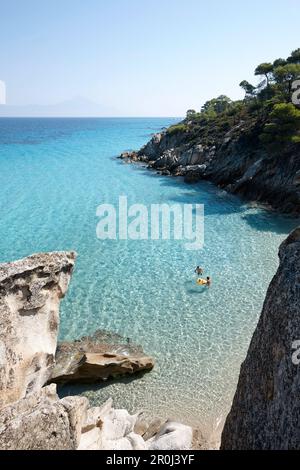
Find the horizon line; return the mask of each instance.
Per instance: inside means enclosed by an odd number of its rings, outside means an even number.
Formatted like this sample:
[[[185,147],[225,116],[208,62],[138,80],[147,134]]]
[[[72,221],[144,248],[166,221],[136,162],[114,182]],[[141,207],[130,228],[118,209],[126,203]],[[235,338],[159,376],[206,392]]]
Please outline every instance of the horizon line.
[[[149,118],[156,119],[175,119],[179,118],[180,119],[185,117],[183,116],[153,116],[149,115],[135,116],[1,116],[0,114],[0,119],[32,119],[30,118],[39,119],[145,119]]]

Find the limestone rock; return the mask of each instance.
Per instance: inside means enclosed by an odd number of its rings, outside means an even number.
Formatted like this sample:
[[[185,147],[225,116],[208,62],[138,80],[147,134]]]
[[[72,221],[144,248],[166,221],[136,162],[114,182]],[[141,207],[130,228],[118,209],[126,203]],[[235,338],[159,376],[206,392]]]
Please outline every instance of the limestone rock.
[[[82,433],[79,445],[77,449],[78,450],[99,450],[103,449],[102,436],[102,435],[101,431],[99,427],[93,427],[93,428],[86,432]]]
[[[144,439],[139,435],[134,432],[134,429],[139,415],[131,415],[125,410],[120,410],[112,409],[103,417],[101,426],[102,444],[102,450],[146,450],[146,445]]]
[[[52,374],[51,381],[58,383],[78,382],[83,383],[91,383],[106,380],[109,378],[149,371],[154,367],[154,360],[144,354],[141,348],[130,344],[120,344],[108,343],[106,338],[102,338],[100,331],[95,333],[92,337],[85,337],[78,341],[70,342],[65,342],[58,345],[56,356],[56,364]],[[119,338],[115,334],[117,342]]]
[[[122,438],[133,432],[135,424],[137,419],[137,415],[130,415],[127,410],[120,410],[112,409],[108,414],[104,416],[103,420],[102,429],[103,439],[108,440],[117,440]]]
[[[76,449],[80,439],[80,419],[83,418],[87,404],[87,399],[80,397],[70,398],[66,407],[66,402],[61,401],[56,394],[56,389],[55,385],[51,385],[20,400],[7,406],[1,410],[0,419],[0,450],[63,450]]]
[[[149,425],[145,419],[144,420],[142,416],[139,416],[135,424],[134,429],[134,433],[140,435],[140,436],[144,436],[147,431],[149,427]]]
[[[294,352],[293,343],[300,340],[300,228],[297,228],[279,248],[280,266],[269,287],[259,322],[252,339],[246,359],[242,365],[238,384],[231,410],[226,421],[222,436],[221,449],[285,450],[300,449],[300,394],[300,379],[299,366],[296,361],[292,361]]]
[[[128,450],[146,450],[146,444],[141,436],[138,435],[133,433],[131,433],[125,437],[121,438],[117,440],[107,440],[103,442],[102,446],[103,446],[101,450],[117,450],[121,451]]]
[[[74,264],[76,254],[64,252],[60,253],[53,253],[37,254],[21,260],[0,265],[0,408],[23,397],[30,392],[39,391],[49,377],[53,366],[56,347],[59,321],[59,307],[60,301],[66,293]]]
[[[158,418],[152,420],[149,425],[146,431],[143,435],[144,440],[146,441],[157,435],[160,430],[162,427],[162,420]]]
[[[64,407],[68,414],[70,429],[72,433],[74,443],[76,449],[80,442],[83,424],[86,419],[88,411],[89,402],[87,398],[78,396],[72,396],[70,397],[66,397],[59,401],[63,407]]]
[[[193,430],[191,427],[178,423],[170,421],[167,421],[158,433],[158,434],[146,442],[146,446],[148,450],[189,450],[192,448],[193,440]]]
[[[82,426],[82,433],[85,433],[89,431],[95,427],[102,427],[104,417],[111,411],[113,402],[112,398],[110,398],[101,406],[88,409],[87,412],[85,420]]]

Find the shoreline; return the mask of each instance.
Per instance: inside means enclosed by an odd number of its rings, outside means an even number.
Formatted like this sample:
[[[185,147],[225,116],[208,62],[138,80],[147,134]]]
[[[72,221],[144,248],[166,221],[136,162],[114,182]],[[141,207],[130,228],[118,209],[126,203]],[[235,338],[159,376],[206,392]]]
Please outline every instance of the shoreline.
[[[269,210],[295,218],[300,218],[300,161],[299,146],[287,145],[284,151],[283,163],[277,164],[278,156],[274,155],[274,162],[268,153],[256,142],[244,143],[242,124],[237,125],[217,139],[215,144],[202,144],[201,137],[193,134],[193,122],[186,119],[182,123],[172,126],[153,135],[149,141],[138,151],[124,151],[117,158],[127,163],[141,163],[158,174],[164,176],[182,177],[186,183],[193,184],[202,181],[210,181],[217,187],[238,196],[247,202],[261,204]]]

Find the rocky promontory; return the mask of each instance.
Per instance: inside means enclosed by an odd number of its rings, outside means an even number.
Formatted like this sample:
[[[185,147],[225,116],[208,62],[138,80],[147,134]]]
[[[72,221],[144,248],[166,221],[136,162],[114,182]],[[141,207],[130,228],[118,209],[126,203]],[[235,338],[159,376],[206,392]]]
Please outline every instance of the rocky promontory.
[[[207,180],[230,192],[241,196],[248,200],[265,204],[270,207],[287,214],[300,216],[300,106],[299,102],[300,48],[292,51],[286,59],[278,58],[271,62],[267,61],[257,65],[254,71],[255,80],[260,77],[256,86],[243,79],[239,84],[244,93],[244,99],[234,100],[223,94],[204,102],[199,111],[189,109],[184,120],[155,135],[140,151],[124,153],[121,157],[128,161],[144,161],[148,166],[165,175],[182,176],[190,183]]]
[[[87,397],[73,396],[60,399],[52,382],[92,382],[152,370],[154,363],[153,359],[145,355],[141,349],[127,344],[105,343],[100,332],[91,337],[85,337],[78,341],[61,343],[57,349],[57,339],[59,323],[59,305],[67,290],[75,263],[75,252],[37,254],[11,263],[0,264],[0,450],[128,450],[191,449],[194,432],[190,427],[170,421],[164,422],[144,422],[141,412],[131,416],[126,410],[114,410],[112,399],[98,407],[90,407]]]
[[[228,131],[219,133],[213,131],[209,140],[203,136],[204,129],[207,124],[198,127],[194,121],[186,120],[180,124],[155,135],[142,149],[136,152],[124,152],[120,158],[127,162],[142,162],[152,169],[163,175],[182,176],[187,183],[195,183],[204,180],[210,181],[229,192],[236,194],[248,200],[263,203],[281,212],[296,216],[300,216],[300,146],[291,144],[286,146],[279,155],[275,154],[271,157],[258,139],[255,123],[239,122]]]

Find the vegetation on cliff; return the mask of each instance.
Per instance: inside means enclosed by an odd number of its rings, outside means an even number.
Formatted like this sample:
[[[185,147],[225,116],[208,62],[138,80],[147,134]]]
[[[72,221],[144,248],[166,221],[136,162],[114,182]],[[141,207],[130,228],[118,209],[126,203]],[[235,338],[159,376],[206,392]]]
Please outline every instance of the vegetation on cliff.
[[[228,191],[249,200],[266,204],[274,209],[290,215],[300,216],[300,106],[300,48],[291,53],[287,59],[277,59],[272,63],[262,63],[255,68],[254,75],[260,77],[257,87],[244,79],[240,84],[245,93],[244,100],[233,101],[225,95],[207,101],[198,112],[191,109],[187,111],[186,119],[155,135],[140,151],[122,154],[122,158],[145,162],[152,168],[166,175],[181,176],[189,183],[195,183],[202,180],[208,180]]]
[[[190,140],[201,138],[202,145],[216,145],[230,129],[242,122],[243,126],[243,136],[246,140],[250,140],[262,145],[268,151],[281,151],[283,146],[290,144],[300,144],[300,111],[292,102],[292,84],[300,75],[300,48],[292,52],[288,59],[277,59],[272,63],[263,63],[257,66],[254,73],[261,79],[256,87],[244,79],[240,84],[245,92],[244,100],[233,101],[224,94],[207,102],[202,106],[200,113],[189,109],[186,118],[183,122],[168,129],[168,135],[185,132]]]

